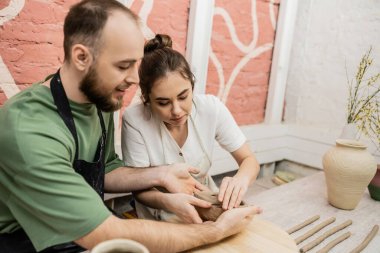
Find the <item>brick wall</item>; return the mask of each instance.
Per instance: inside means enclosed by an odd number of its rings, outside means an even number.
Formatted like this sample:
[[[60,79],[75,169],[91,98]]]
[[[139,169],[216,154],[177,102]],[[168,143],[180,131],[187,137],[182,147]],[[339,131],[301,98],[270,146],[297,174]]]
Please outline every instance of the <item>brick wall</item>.
[[[237,1],[215,0],[216,9],[211,43],[212,53],[209,63],[208,78],[206,92],[214,94],[221,98],[227,105],[232,112],[239,124],[253,124],[263,121],[273,46],[275,26],[279,4],[277,0],[241,0]],[[24,2],[19,0],[2,0],[0,4],[0,105],[4,103],[7,98],[6,94],[12,94],[56,71],[63,61],[63,54],[62,43],[63,37],[62,28],[64,18],[70,6],[79,0],[51,1],[28,0]],[[134,1],[122,1],[139,15],[146,24],[145,33],[147,38],[154,33],[168,33],[173,39],[175,48],[184,54],[185,50],[190,0],[180,0],[151,1],[136,0]],[[124,107],[134,100],[138,99],[137,87],[132,87],[124,99]]]
[[[266,99],[267,95],[277,16],[279,5],[279,1],[267,1],[263,0],[251,1],[238,1],[216,0],[211,43],[211,55],[209,63],[208,78],[206,89],[207,93],[215,94],[225,102],[239,124],[244,125],[258,123],[264,121]]]

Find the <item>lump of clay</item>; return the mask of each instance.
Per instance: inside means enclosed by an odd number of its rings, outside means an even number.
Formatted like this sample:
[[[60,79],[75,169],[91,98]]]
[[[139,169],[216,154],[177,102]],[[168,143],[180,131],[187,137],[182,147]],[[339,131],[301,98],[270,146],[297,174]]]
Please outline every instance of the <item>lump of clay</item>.
[[[203,208],[196,206],[195,207],[199,215],[203,221],[215,221],[224,211],[222,208],[222,203],[218,200],[217,195],[219,194],[214,192],[208,191],[201,191],[203,192],[196,193],[195,196],[196,197],[211,203],[212,204],[211,208]]]
[[[202,192],[195,193],[194,196],[198,198],[206,201],[211,203],[212,204],[211,208],[203,208],[196,206],[195,207],[200,217],[203,221],[214,221],[226,210],[223,210],[222,205],[222,201],[221,203],[218,199],[218,194],[217,192],[207,191],[200,191]],[[241,206],[245,204],[242,200],[240,206]]]

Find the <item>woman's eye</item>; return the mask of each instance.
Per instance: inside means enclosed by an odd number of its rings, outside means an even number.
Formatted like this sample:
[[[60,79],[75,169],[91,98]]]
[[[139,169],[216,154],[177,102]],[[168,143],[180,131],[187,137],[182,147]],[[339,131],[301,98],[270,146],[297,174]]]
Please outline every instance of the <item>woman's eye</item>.
[[[168,102],[158,102],[158,105],[161,106],[165,106],[169,104]]]
[[[180,100],[184,100],[189,96],[187,95],[179,97]]]
[[[119,66],[117,67],[121,70],[127,70],[129,68],[129,64],[128,66]]]

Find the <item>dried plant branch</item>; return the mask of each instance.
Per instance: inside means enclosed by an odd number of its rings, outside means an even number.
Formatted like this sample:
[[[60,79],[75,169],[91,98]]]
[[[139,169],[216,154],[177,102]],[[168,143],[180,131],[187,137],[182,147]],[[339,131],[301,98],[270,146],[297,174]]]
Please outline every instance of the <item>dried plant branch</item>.
[[[349,88],[349,95],[347,107],[347,123],[355,123],[359,131],[363,134],[369,137],[378,149],[380,148],[380,104],[379,100],[380,92],[380,72],[366,79],[367,72],[373,63],[373,59],[371,57],[372,47],[362,56],[354,81],[347,80]],[[348,77],[347,71],[346,74]]]

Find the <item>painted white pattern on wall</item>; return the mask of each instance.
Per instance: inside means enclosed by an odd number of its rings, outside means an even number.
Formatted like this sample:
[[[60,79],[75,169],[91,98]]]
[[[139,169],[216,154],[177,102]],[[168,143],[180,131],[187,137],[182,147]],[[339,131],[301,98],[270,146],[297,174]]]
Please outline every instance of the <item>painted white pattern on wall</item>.
[[[2,58],[0,55],[0,87],[3,91],[6,97],[9,98],[16,94],[20,91],[13,78],[10,72],[7,67],[4,63]]]
[[[270,20],[272,25],[272,27],[275,31],[276,27],[276,17],[275,13],[274,6],[275,1],[274,0],[270,0],[269,7]]]
[[[222,95],[220,98],[225,104],[227,101],[230,90],[237,76],[240,72],[243,67],[252,59],[258,56],[267,51],[272,49],[273,45],[273,43],[267,43],[253,50],[244,56],[234,68],[231,74],[227,83],[224,88]]]
[[[148,40],[154,37],[155,33],[148,27],[147,22],[148,18],[151,13],[154,4],[154,0],[144,0],[141,8],[138,13],[138,15],[140,18],[142,22],[142,30],[144,37]],[[140,96],[141,96],[141,92],[139,88],[138,88],[131,101],[130,104],[135,104],[141,101]],[[119,2],[123,3],[126,7],[131,8],[131,7],[135,1],[136,0],[119,0]]]
[[[257,16],[256,9],[256,0],[252,0],[251,9],[252,26],[253,38],[249,45],[244,45],[240,40],[237,35],[234,23],[228,12],[223,8],[219,7],[215,7],[214,12],[214,16],[219,15],[225,20],[228,29],[232,40],[235,45],[241,52],[245,53],[249,53],[256,45],[258,38],[259,33],[258,28]]]
[[[154,2],[154,0],[144,0],[143,3],[143,4],[139,12],[138,11],[138,16],[139,16],[142,22],[142,29],[144,36],[146,39],[150,39],[154,37],[155,35],[155,33],[149,28],[147,24],[147,20],[153,8]],[[119,0],[119,2],[123,3],[126,7],[131,8],[131,7],[135,1],[136,0]]]
[[[131,7],[134,1],[135,0],[118,0],[119,2],[123,4],[129,8]]]
[[[217,96],[225,103],[227,102],[230,90],[236,78],[240,72],[243,67],[252,59],[273,48],[273,43],[267,43],[259,47],[256,47],[259,35],[259,29],[257,17],[256,0],[251,0],[251,13],[252,25],[253,37],[251,41],[248,45],[244,45],[238,37],[236,31],[235,26],[232,19],[227,11],[223,8],[219,7],[215,7],[214,16],[219,15],[223,18],[226,24],[233,43],[241,52],[245,54],[236,65],[233,69],[226,83],[225,81],[226,77],[224,75],[222,65],[216,55],[211,48],[210,59],[212,63],[216,68],[219,81],[219,88]],[[273,7],[273,0],[268,5]],[[275,22],[272,21],[272,25],[275,26]]]
[[[13,78],[11,74],[0,55],[0,88],[3,90],[6,97],[9,98],[16,94],[20,91]],[[20,13],[23,8],[25,4],[25,0],[11,0],[8,6],[0,10],[0,26],[14,18]]]
[[[12,19],[18,15],[24,6],[25,4],[25,0],[11,0],[8,6],[0,10],[0,25],[2,25],[6,22]]]
[[[147,22],[148,17],[150,14],[153,8],[154,1],[152,0],[145,0],[143,5],[138,14],[141,19],[143,23],[143,27],[142,28],[144,36],[146,39],[150,39],[154,37],[155,35],[155,33],[148,27]]]

